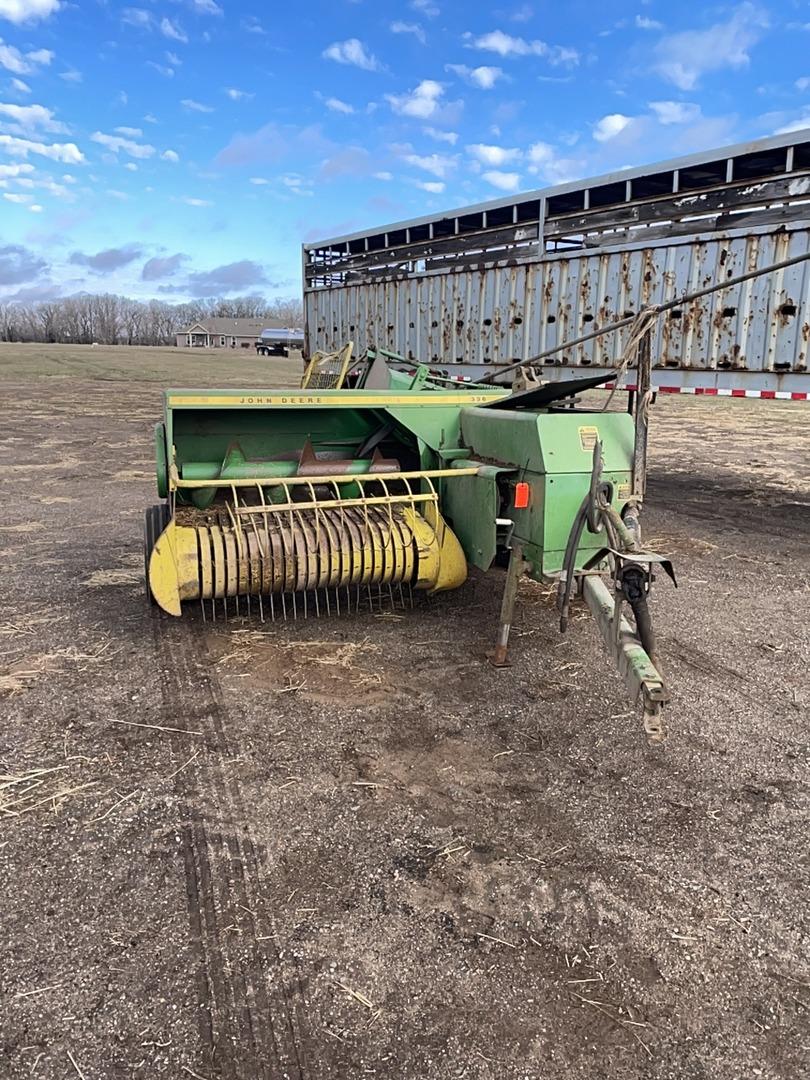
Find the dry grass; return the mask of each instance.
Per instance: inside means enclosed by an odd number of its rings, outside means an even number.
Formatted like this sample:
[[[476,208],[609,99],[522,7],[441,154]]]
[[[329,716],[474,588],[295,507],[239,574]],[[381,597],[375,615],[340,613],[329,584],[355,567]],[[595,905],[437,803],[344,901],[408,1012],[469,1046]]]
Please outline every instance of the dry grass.
[[[79,783],[69,776],[71,765],[64,764],[59,766],[0,773],[0,816],[7,818],[19,817],[29,812],[48,809],[56,814],[66,800],[97,786],[98,781],[92,780]]]
[[[256,671],[286,660],[290,652],[295,650],[296,668],[284,673],[285,685],[276,692],[290,693],[305,689],[307,685],[306,674],[316,668],[328,669],[324,673],[340,681],[349,675],[353,690],[382,684],[382,677],[378,671],[364,672],[358,663],[361,657],[378,654],[382,648],[365,638],[358,642],[323,640],[309,640],[279,641],[269,632],[249,630],[232,631],[230,643],[233,647],[219,658],[218,665],[233,665]]]
[[[4,671],[0,671],[0,694],[14,695],[24,692],[45,675],[51,675],[64,671],[66,664],[75,664],[78,671],[85,671],[88,665],[108,661],[114,657],[115,653],[109,651],[109,642],[92,652],[83,652],[74,647],[61,649],[46,653],[29,655],[14,662]]]
[[[26,614],[22,613],[16,614],[13,622],[7,622],[0,627],[0,637],[14,638],[19,637],[34,637],[45,626],[50,626],[65,619],[67,615],[55,615],[49,611],[41,611]],[[0,552],[0,556],[4,553]]]
[[[153,479],[153,473],[144,470],[132,469],[123,469],[115,472],[110,478],[110,482],[132,483]]]
[[[296,385],[304,369],[299,355],[288,358],[259,358],[253,350],[179,349],[172,347],[118,346],[82,346],[78,345],[0,343],[0,382],[35,378],[80,379],[100,382],[117,381],[143,381],[174,385],[210,386],[219,385],[250,385],[270,388]],[[84,413],[92,412],[89,402],[82,405]]]
[[[143,569],[134,567],[116,567],[118,568],[100,569],[91,573],[88,578],[82,580],[81,585],[90,588],[94,588],[140,584],[143,580]]]
[[[44,528],[44,523],[36,521],[25,522],[12,525],[0,526],[0,532],[24,534],[34,532]]]

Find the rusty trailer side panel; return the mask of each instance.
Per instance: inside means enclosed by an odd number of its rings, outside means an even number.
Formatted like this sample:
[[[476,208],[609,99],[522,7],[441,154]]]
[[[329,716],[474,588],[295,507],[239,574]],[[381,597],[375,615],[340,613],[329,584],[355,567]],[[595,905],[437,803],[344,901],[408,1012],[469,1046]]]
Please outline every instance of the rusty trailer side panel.
[[[305,315],[310,349],[334,350],[351,338],[358,352],[372,346],[391,348],[407,358],[446,367],[451,374],[479,372],[538,355],[558,344],[638,311],[642,305],[662,303],[726,278],[806,252],[810,246],[810,229],[803,226],[721,235],[567,252],[550,252],[478,267],[469,265],[342,284],[305,293]],[[697,386],[736,386],[765,389],[808,389],[808,339],[810,335],[810,269],[805,262],[773,275],[766,275],[661,315],[653,344],[654,366],[667,373],[667,383]],[[546,377],[565,377],[570,368],[609,369],[623,356],[624,335],[617,331],[548,360]]]
[[[413,360],[445,368],[450,375],[478,376],[533,357],[639,311],[643,305],[663,303],[808,252],[810,240],[810,128],[509,196],[303,245],[302,264],[307,348],[333,350],[352,338],[360,351],[369,346],[388,347]],[[810,314],[807,261],[676,307],[659,317],[653,349],[656,386],[695,392],[787,394],[810,399],[807,361]],[[544,377],[561,379],[583,367],[591,373],[609,373],[623,355],[627,331],[608,334],[544,359]]]

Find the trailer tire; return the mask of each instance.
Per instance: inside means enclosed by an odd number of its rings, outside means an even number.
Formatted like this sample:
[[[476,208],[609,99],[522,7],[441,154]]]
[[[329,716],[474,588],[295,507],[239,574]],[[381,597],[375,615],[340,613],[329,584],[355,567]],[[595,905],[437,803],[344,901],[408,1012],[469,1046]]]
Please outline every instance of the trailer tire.
[[[144,528],[144,582],[147,599],[151,604],[155,604],[149,584],[149,563],[151,554],[157,540],[171,519],[171,513],[168,501],[149,506],[145,511]]]
[[[631,607],[635,621],[637,635],[643,648],[654,664],[656,663],[656,644],[651,615],[649,609],[647,597],[643,596],[631,602]]]

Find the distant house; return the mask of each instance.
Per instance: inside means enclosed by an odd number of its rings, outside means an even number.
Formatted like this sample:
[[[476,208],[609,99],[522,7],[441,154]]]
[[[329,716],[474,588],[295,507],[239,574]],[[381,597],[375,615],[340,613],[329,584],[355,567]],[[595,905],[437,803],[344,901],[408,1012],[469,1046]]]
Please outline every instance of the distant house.
[[[194,323],[176,335],[176,347],[231,348],[253,348],[265,328],[283,325],[278,320],[268,319],[212,317]]]

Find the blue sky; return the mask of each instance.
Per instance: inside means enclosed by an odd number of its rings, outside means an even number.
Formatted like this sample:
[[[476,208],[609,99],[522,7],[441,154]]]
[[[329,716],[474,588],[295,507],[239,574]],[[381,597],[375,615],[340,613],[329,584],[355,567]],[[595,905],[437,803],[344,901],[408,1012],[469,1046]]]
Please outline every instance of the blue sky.
[[[540,0],[488,5],[443,0],[309,0],[299,5],[236,0],[0,0],[0,300],[48,298],[87,290],[175,300],[250,292],[286,297],[300,292],[300,243],[417,215],[810,124],[810,2],[675,5],[658,0],[606,3]]]

